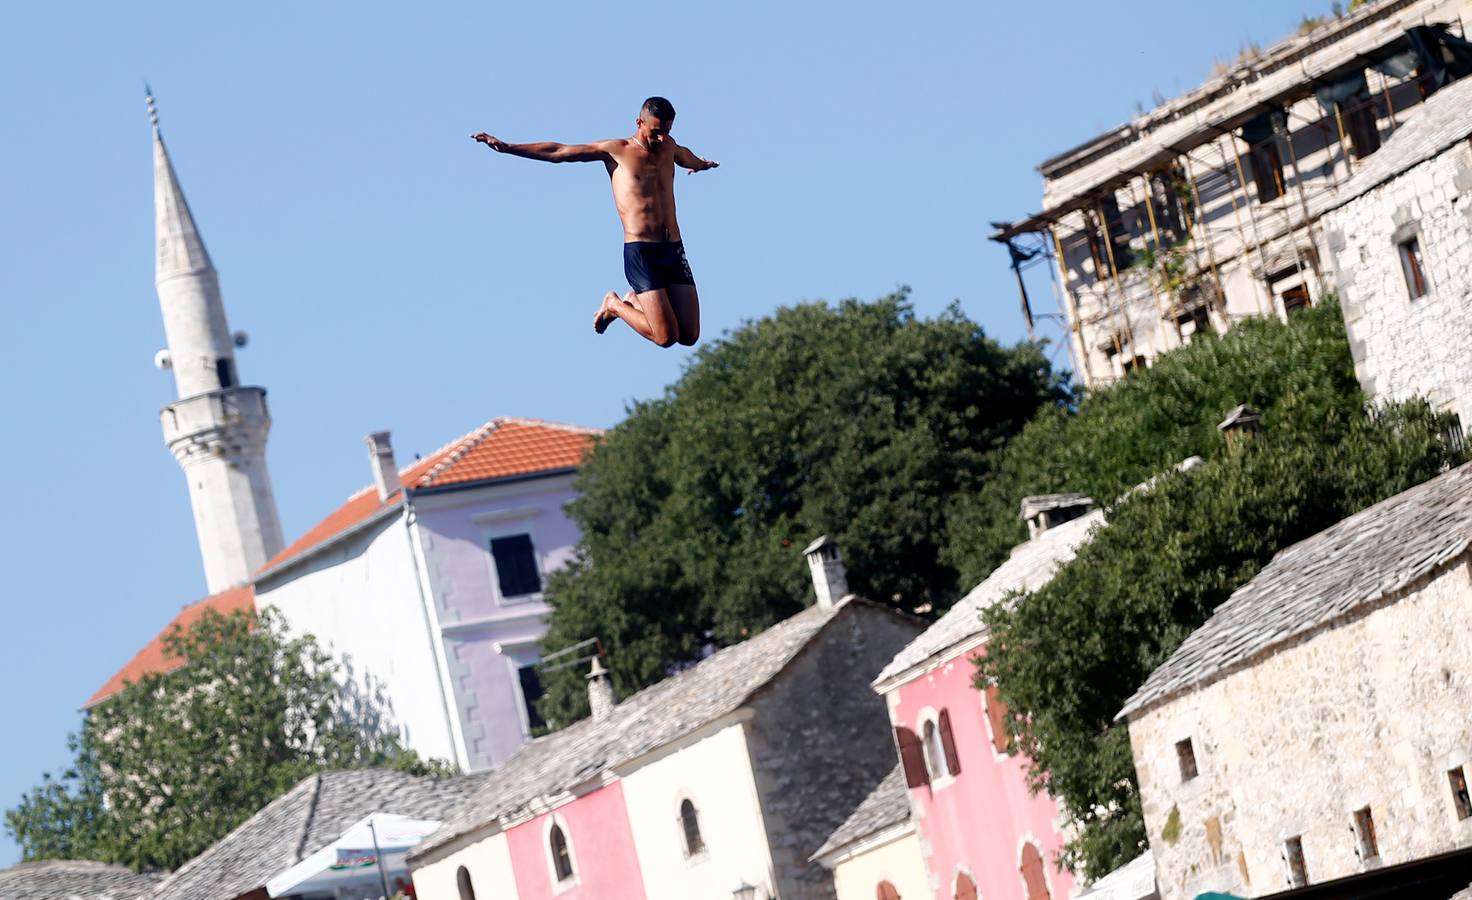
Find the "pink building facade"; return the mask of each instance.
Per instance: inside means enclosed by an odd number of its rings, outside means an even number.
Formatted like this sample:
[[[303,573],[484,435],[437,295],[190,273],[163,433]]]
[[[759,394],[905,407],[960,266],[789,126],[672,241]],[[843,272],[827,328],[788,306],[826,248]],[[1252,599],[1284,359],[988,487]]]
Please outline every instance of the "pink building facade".
[[[617,781],[511,828],[506,833],[519,900],[644,900],[643,879],[625,806],[622,784]],[[560,831],[560,842],[552,831]]]
[[[974,684],[976,658],[985,652],[986,633],[980,611],[1017,591],[1031,591],[1043,585],[1103,518],[1101,513],[1090,512],[1087,497],[1028,498],[1041,504],[1029,518],[1033,538],[1015,548],[1008,560],[893,659],[873,685],[885,697],[911,798],[913,815],[935,900],[1036,900],[1071,897],[1075,887],[1072,875],[1056,864],[1064,841],[1059,807],[1050,796],[1030,793],[1025,774],[1030,761],[1010,747],[1003,726],[1005,714],[993,691],[980,691]]]

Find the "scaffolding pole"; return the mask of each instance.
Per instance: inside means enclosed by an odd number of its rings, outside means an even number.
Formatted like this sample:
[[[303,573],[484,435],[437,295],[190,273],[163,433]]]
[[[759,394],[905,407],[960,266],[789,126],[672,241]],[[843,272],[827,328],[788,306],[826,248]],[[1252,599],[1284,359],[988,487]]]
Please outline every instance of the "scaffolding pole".
[[[1131,363],[1138,349],[1130,320],[1128,298],[1123,289],[1115,254],[1113,236],[1109,233],[1108,220],[1100,200],[1097,210],[1102,228],[1102,232],[1113,282],[1120,299],[1120,308],[1132,356]]]
[[[1056,281],[1066,299],[1066,308],[1073,335],[1072,343],[1076,342],[1086,384],[1092,385],[1093,379],[1089,358],[1090,352],[1084,341],[1077,300],[1068,284],[1066,262],[1061,241],[1057,233],[1057,222],[1047,230],[1053,242],[1055,250]]]
[[[1256,243],[1256,248],[1259,261],[1259,266],[1262,271],[1263,289],[1268,291],[1270,300],[1271,291],[1267,284],[1267,262],[1263,248],[1261,233],[1257,223],[1254,207],[1247,193],[1245,178],[1245,171],[1242,165],[1240,152],[1236,144],[1235,136],[1227,135],[1232,146],[1239,182],[1244,194],[1244,204],[1247,208],[1248,216]],[[1263,308],[1263,296],[1259,294],[1259,312],[1265,315],[1269,312]]]
[[[1157,329],[1160,338],[1162,353],[1167,343],[1164,331],[1163,322],[1168,317],[1176,332],[1179,346],[1185,344],[1176,311],[1176,298],[1171,296],[1169,310],[1161,309],[1160,295],[1152,279],[1152,292],[1161,315],[1162,323]],[[1146,208],[1156,247],[1156,255],[1157,263],[1162,262],[1164,249],[1153,204],[1153,190],[1149,174],[1142,176]],[[1133,195],[1133,186],[1130,191]]]
[[[1193,245],[1205,244],[1209,264],[1217,289],[1225,322],[1226,316],[1226,297],[1215,254],[1214,245],[1198,186],[1190,164],[1190,154],[1182,154],[1183,171],[1191,188],[1193,200],[1199,215],[1197,221],[1188,227]],[[1195,226],[1198,222],[1204,234],[1202,239],[1198,240],[1195,234]],[[1234,209],[1235,211],[1235,200],[1233,196]]]

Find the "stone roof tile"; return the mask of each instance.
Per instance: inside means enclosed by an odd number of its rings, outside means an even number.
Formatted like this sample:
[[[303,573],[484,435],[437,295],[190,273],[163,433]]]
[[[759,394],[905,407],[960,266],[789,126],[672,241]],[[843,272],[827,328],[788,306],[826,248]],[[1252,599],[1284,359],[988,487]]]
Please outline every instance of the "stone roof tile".
[[[897,764],[819,849],[809,858],[816,860],[833,852],[884,830],[910,821],[911,813],[909,792],[905,784],[902,768]]]
[[[1467,552],[1472,534],[1472,464],[1466,464],[1385,500],[1279,552],[1258,575],[1237,590],[1150,675],[1115,718],[1123,719],[1190,688],[1207,683],[1248,665],[1282,645],[1386,599]]]
[[[45,860],[23,863],[0,871],[0,900],[141,900],[150,896],[162,878],[161,874],[138,874],[123,866],[85,860]]]

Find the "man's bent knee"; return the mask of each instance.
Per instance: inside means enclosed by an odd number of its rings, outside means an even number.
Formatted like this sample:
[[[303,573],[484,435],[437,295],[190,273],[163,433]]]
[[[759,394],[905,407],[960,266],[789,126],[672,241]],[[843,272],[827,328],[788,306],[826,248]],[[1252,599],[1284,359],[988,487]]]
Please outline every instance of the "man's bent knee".
[[[699,341],[699,329],[696,328],[688,332],[683,330],[682,331],[677,342],[685,346],[693,346]]]

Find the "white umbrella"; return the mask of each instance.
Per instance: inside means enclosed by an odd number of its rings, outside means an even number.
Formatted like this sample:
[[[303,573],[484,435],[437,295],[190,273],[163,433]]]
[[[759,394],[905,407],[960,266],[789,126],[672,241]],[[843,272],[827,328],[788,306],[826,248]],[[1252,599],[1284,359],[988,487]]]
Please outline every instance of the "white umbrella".
[[[266,882],[266,889],[270,897],[319,892],[332,894],[339,887],[366,881],[374,885],[372,895],[376,897],[383,892],[378,888],[380,864],[385,879],[406,874],[405,856],[412,847],[439,827],[439,821],[416,819],[396,814],[374,813],[352,825],[336,840]]]

